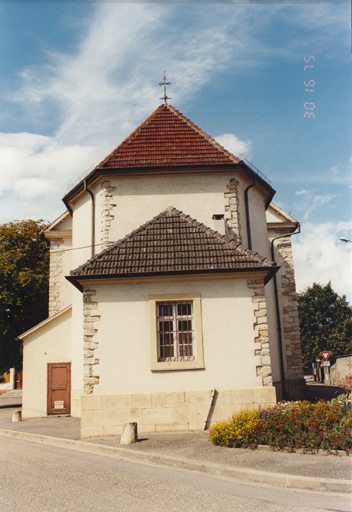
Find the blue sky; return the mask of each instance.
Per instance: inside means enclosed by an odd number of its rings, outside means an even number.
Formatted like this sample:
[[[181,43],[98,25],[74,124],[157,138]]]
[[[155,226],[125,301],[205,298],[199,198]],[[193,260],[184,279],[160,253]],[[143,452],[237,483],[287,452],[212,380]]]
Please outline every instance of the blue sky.
[[[351,108],[352,104],[350,2],[336,2],[186,3],[130,3],[50,2],[0,3],[1,96],[0,101],[0,188],[1,200],[0,223],[27,218],[54,220],[64,209],[61,199],[72,183],[88,169],[97,164],[160,104],[162,91],[158,84],[165,69],[168,74],[170,103],[239,157],[245,157],[270,179],[277,193],[273,200],[302,223],[302,233],[294,238],[297,285],[299,292],[316,281],[324,284],[330,279],[335,290],[351,299],[351,245],[339,242],[340,235],[352,239],[351,200],[352,187]]]

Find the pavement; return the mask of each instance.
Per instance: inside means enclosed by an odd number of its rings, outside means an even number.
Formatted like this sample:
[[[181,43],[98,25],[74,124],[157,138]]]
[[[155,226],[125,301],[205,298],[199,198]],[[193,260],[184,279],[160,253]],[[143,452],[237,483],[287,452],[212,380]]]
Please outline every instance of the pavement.
[[[12,422],[13,411],[21,408],[21,391],[14,390],[0,396],[0,435],[50,445],[147,464],[153,464],[186,470],[197,471],[215,477],[299,489],[329,493],[352,494],[352,457],[340,452],[333,454],[313,454],[293,453],[273,451],[268,447],[263,447],[257,450],[237,449],[215,446],[208,439],[206,432],[180,432],[139,434],[138,442],[130,445],[120,445],[120,435],[80,439],[80,419],[68,417],[49,417],[25,419],[19,422]]]

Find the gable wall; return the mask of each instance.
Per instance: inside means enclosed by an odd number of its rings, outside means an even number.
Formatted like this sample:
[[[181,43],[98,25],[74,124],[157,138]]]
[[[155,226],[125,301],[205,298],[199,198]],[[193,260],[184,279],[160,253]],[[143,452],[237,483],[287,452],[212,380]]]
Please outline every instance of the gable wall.
[[[113,209],[113,217],[109,236],[111,241],[117,241],[155,216],[169,206],[173,206],[208,226],[213,227],[212,215],[218,213],[224,214],[224,195],[231,175],[223,176],[215,175],[193,176],[179,176],[124,178],[110,180],[113,195],[112,202],[117,205]],[[99,204],[104,205],[103,196],[100,192],[99,197]],[[100,205],[100,211],[105,212]]]
[[[255,321],[254,308],[252,301],[253,288],[249,287],[246,279],[208,279],[206,280],[182,280],[163,282],[104,284],[98,283],[84,293],[84,301],[93,312],[94,318],[90,321],[85,332],[90,336],[87,347],[94,347],[94,355],[90,354],[90,360],[95,362],[91,377],[99,379],[94,386],[94,394],[114,394],[166,391],[184,391],[186,381],[188,390],[240,387],[255,387],[263,385],[262,377],[257,375],[257,366],[261,365],[256,353],[258,346],[255,341],[256,332],[254,326]],[[150,330],[148,296],[155,294],[185,294],[201,294],[203,341],[205,369],[194,371],[150,371]],[[132,365],[136,370],[131,372]]]
[[[188,175],[137,177],[123,177],[106,179],[94,187],[96,206],[95,235],[97,246],[97,253],[105,249],[108,242],[115,242],[133,231],[168,207],[173,206],[213,229],[214,225],[213,214],[224,214],[229,230],[247,247],[246,220],[244,190],[250,183],[234,173],[221,174]],[[251,224],[255,251],[266,256],[267,248],[265,212],[265,198],[258,188],[252,188],[249,193]],[[91,222],[90,215],[90,197],[86,193],[79,203],[75,206],[74,224],[80,231],[77,241],[83,242],[83,236],[89,243]],[[81,264],[85,261],[83,257],[83,251],[80,255]],[[82,225],[85,217],[85,226]]]
[[[173,206],[209,227],[214,228],[214,222],[212,218],[213,214],[224,214],[230,236],[235,236],[244,246],[248,247],[245,204],[244,194],[246,188],[251,182],[232,172],[217,174],[180,175],[124,177],[114,177],[103,179],[92,188],[95,198],[96,208],[95,221],[95,254],[99,253],[108,247],[108,243],[114,243],[156,216],[169,206]],[[265,197],[258,187],[252,187],[248,193],[253,250],[264,256],[268,256],[268,246],[265,213]],[[92,230],[91,196],[86,192],[73,205],[73,246],[77,248],[91,245]],[[73,269],[86,262],[92,255],[91,250],[87,248],[74,251],[72,265]]]

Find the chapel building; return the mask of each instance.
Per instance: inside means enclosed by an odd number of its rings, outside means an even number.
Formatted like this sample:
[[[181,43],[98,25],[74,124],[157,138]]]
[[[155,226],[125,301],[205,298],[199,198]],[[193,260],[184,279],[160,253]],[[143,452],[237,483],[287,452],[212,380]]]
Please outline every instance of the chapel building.
[[[291,240],[299,225],[295,219],[272,202],[275,192],[268,180],[247,162],[234,156],[172,106],[162,104],[129,136],[62,199],[67,210],[45,230],[44,235],[50,245],[49,318],[20,336],[23,341],[23,417],[68,414],[81,418],[81,437],[120,434],[124,423],[136,421],[140,432],[176,430],[199,430],[245,407],[273,405],[278,400],[303,398],[304,383]],[[208,410],[213,389],[215,396],[208,416]]]

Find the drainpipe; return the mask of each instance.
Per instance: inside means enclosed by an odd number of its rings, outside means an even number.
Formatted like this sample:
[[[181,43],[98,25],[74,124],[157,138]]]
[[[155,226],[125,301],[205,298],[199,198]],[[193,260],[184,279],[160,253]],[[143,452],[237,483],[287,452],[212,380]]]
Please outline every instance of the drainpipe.
[[[88,189],[87,181],[85,179],[84,181],[84,190],[88,192],[90,194],[91,198],[91,257],[94,257],[95,253],[95,199],[94,195],[92,191]]]
[[[252,249],[252,241],[251,237],[250,218],[249,207],[248,192],[249,190],[256,185],[256,178],[254,174],[253,176],[253,183],[246,188],[244,193],[245,203],[246,219],[247,235],[248,247],[251,251]]]
[[[279,302],[278,293],[277,279],[277,275],[275,272],[274,279],[274,288],[276,311],[277,317],[277,321],[279,340],[280,371],[282,386],[282,397],[285,401],[287,398],[288,391],[286,388],[285,381],[284,360],[282,342],[281,319]],[[271,242],[271,258],[273,262],[277,265],[275,261],[274,248],[274,242],[278,239],[286,237],[290,237],[297,234],[301,233],[300,227],[300,223],[297,223],[295,232],[290,234],[281,235],[274,238]]]

